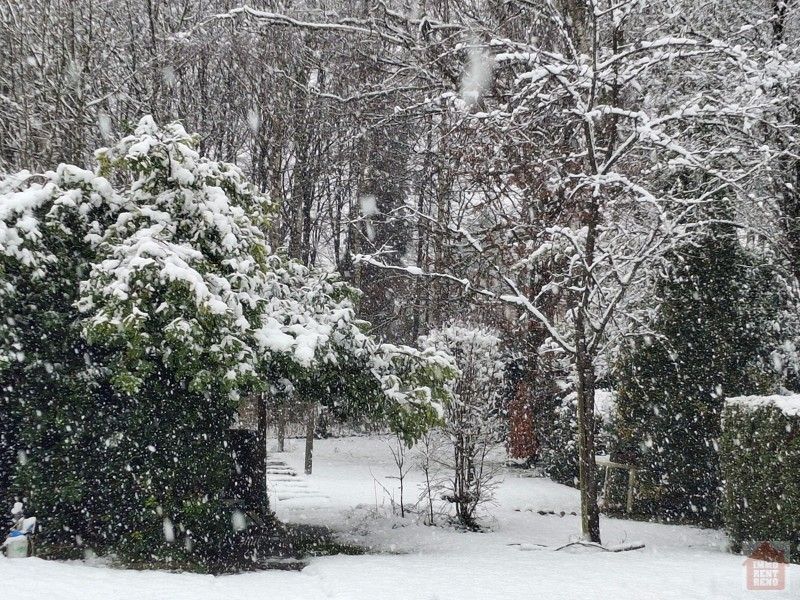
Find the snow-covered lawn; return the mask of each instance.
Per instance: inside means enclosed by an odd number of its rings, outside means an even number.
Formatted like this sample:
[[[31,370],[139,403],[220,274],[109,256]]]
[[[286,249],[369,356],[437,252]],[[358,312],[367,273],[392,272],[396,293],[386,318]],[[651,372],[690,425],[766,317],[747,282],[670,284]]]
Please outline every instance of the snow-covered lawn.
[[[605,544],[644,541],[646,549],[612,554],[578,547],[556,551],[552,549],[574,539],[579,529],[577,491],[547,480],[523,476],[515,471],[504,472],[488,533],[462,533],[449,528],[424,526],[413,516],[403,519],[393,515],[386,491],[397,488],[396,473],[386,437],[319,440],[315,444],[313,476],[295,483],[277,476],[272,483],[274,506],[280,517],[287,521],[326,524],[342,532],[342,537],[372,547],[376,554],[316,558],[301,572],[270,571],[218,577],[160,572],[125,571],[77,562],[61,563],[33,559],[0,560],[0,573],[9,599],[139,600],[272,599],[410,600],[563,599],[627,599],[724,600],[759,597],[759,593],[745,590],[742,557],[726,553],[724,536],[720,532],[611,519],[601,521]],[[789,574],[789,590],[765,594],[772,599],[800,597],[800,567],[792,565]],[[302,443],[289,441],[289,453],[271,455],[302,473]],[[416,500],[422,476],[416,469],[409,474],[407,499]],[[540,516],[538,510],[557,512]]]

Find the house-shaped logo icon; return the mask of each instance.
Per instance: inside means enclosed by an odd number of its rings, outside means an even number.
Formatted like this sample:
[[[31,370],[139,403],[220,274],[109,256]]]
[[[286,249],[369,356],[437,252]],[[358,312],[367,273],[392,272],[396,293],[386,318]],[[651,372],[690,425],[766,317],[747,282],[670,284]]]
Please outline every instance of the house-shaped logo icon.
[[[788,560],[787,551],[770,542],[764,541],[757,544],[743,564],[746,568],[746,589],[754,591],[782,590],[786,589],[786,564]]]

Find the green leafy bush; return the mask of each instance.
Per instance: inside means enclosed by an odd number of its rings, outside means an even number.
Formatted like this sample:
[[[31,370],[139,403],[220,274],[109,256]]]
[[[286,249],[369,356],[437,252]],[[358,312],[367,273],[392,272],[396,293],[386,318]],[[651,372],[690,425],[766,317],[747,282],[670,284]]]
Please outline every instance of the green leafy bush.
[[[237,534],[227,494],[234,473],[230,428],[240,398],[261,397],[275,382],[286,379],[307,398],[325,398],[344,412],[385,420],[409,445],[437,420],[456,368],[446,353],[382,344],[365,333],[355,314],[356,291],[332,273],[310,269],[272,251],[263,230],[274,207],[235,166],[210,160],[195,151],[196,139],[175,122],[162,128],[145,116],[131,135],[96,153],[100,169],[96,172],[65,165],[38,175],[26,171],[0,178],[0,397],[0,494],[4,503],[21,499],[43,524],[39,553],[56,557],[79,557],[86,548],[138,564],[191,565],[212,571],[228,559]],[[259,509],[265,522],[270,520],[264,498]],[[347,385],[337,382],[358,373]]]
[[[793,562],[800,562],[800,434],[800,397],[743,397],[728,400],[724,410],[720,454],[721,469],[724,481],[722,507],[723,520],[734,551],[740,551],[744,543],[767,540],[784,541],[790,544],[790,554]]]

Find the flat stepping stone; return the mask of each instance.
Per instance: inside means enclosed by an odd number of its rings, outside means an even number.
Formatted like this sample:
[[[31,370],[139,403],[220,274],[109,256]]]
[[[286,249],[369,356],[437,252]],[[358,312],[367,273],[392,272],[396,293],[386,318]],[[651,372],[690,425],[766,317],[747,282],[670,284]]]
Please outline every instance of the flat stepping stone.
[[[267,462],[267,476],[273,497],[284,506],[308,507],[328,503],[329,497],[319,492],[306,480],[305,475],[300,474],[283,461],[273,459]]]
[[[308,494],[304,495],[279,495],[277,498],[278,502],[283,502],[299,500],[323,500],[327,501],[329,497],[318,494]]]
[[[330,499],[326,497],[300,498],[287,499],[279,502],[281,505],[287,508],[296,509],[313,509],[329,504]]]

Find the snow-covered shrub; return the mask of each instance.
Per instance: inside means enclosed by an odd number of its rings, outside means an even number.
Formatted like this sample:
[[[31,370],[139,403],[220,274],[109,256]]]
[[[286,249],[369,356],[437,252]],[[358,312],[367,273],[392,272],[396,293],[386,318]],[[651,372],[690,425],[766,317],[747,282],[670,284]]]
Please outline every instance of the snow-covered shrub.
[[[103,453],[104,471],[119,482],[107,492],[106,513],[127,516],[112,524],[105,534],[116,552],[136,560],[180,560],[193,556],[212,561],[232,534],[230,513],[222,499],[233,469],[226,439],[240,393],[257,387],[261,364],[280,341],[278,351],[306,365],[324,333],[313,321],[292,337],[275,324],[290,310],[305,317],[308,312],[294,297],[293,268],[272,255],[260,227],[269,204],[234,166],[207,161],[193,149],[194,140],[177,123],[160,128],[146,117],[133,134],[97,154],[100,165],[117,181],[123,182],[125,206],[104,233],[92,269],[80,283],[84,338],[107,352],[108,379],[114,393],[128,400],[117,409],[116,437]]]
[[[443,429],[450,441],[449,456],[442,459],[451,475],[443,493],[444,498],[454,505],[458,520],[465,527],[476,528],[476,508],[492,499],[492,485],[495,473],[488,459],[488,454],[504,440],[505,416],[503,409],[505,364],[499,336],[488,328],[463,324],[452,324],[444,328],[432,331],[420,340],[421,346],[447,352],[453,356],[459,371],[453,388],[452,398],[444,402]]]
[[[743,543],[776,540],[791,543],[790,556],[795,562],[800,562],[800,481],[800,396],[774,396],[770,397],[743,397],[728,399],[724,410],[720,454],[721,470],[723,479],[722,516],[733,550],[741,551]]]
[[[0,488],[5,503],[27,495],[27,503],[40,515],[45,526],[40,538],[40,551],[75,545],[75,536],[85,533],[87,523],[97,514],[102,492],[96,487],[102,465],[99,455],[107,436],[103,433],[114,420],[118,400],[103,383],[102,352],[89,346],[81,336],[80,317],[75,304],[79,297],[78,282],[87,274],[104,229],[112,223],[123,202],[105,178],[76,167],[61,165],[54,171],[38,174],[23,171],[0,180],[0,369],[0,444],[3,476]]]
[[[226,559],[232,534],[231,511],[223,500],[233,470],[228,431],[241,396],[267,392],[274,382],[286,380],[312,397],[324,397],[341,408],[383,419],[409,443],[439,418],[437,404],[449,397],[447,382],[456,369],[445,352],[382,345],[363,332],[352,302],[357,293],[332,273],[311,270],[271,251],[264,231],[271,205],[234,166],[207,160],[194,150],[195,139],[177,123],[161,128],[146,117],[131,134],[113,147],[96,152],[101,174],[66,166],[42,175],[23,173],[0,180],[0,384],[2,409],[2,453],[12,495],[24,496],[44,522],[43,549],[77,549],[82,543],[97,551],[111,550],[133,560],[213,562]],[[340,389],[327,393],[346,378]]]

